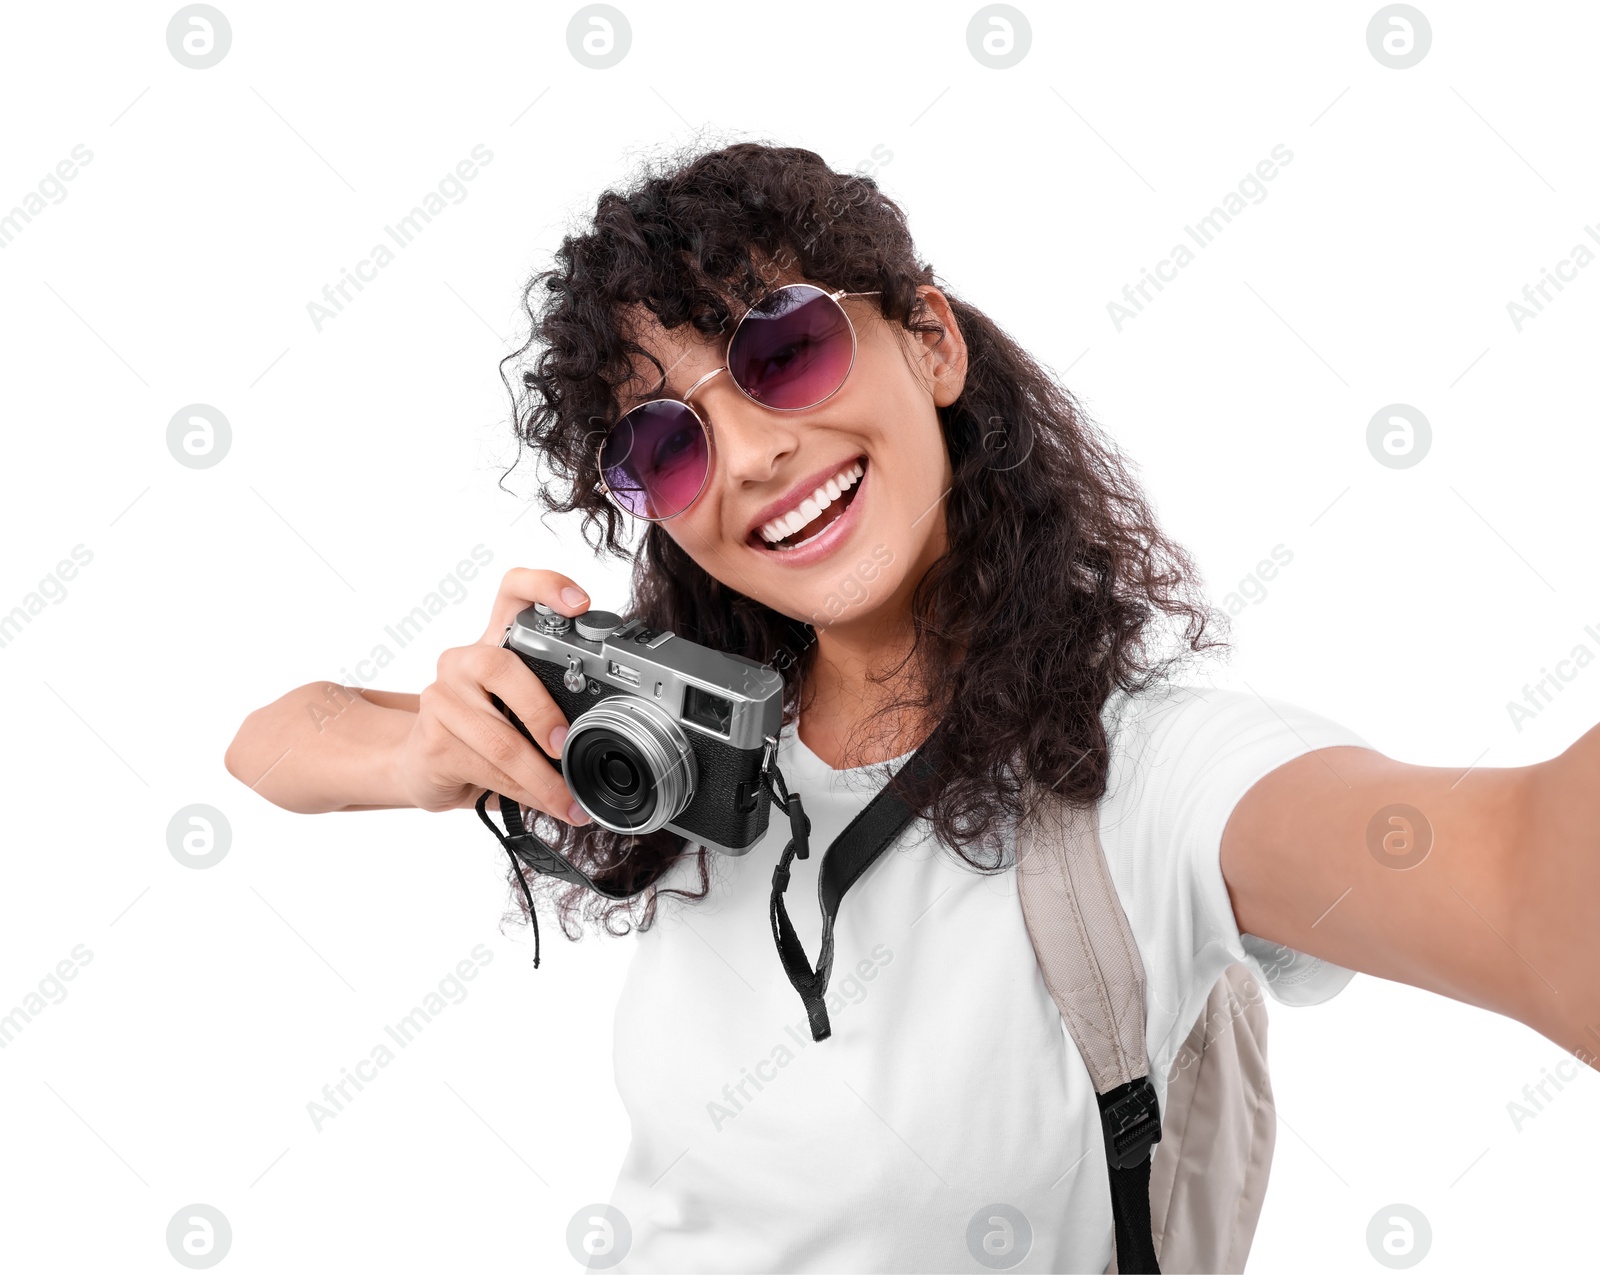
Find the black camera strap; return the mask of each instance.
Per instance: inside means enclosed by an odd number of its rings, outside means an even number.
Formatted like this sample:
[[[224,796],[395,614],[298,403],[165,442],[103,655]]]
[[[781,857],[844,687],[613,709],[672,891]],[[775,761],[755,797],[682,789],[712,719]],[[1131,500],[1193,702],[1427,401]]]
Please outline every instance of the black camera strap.
[[[822,918],[821,944],[816,969],[812,968],[783,903],[793,858],[808,858],[810,823],[798,795],[789,793],[775,765],[763,772],[763,782],[774,804],[790,816],[791,836],[773,873],[770,912],[773,935],[787,975],[804,1003],[814,1041],[832,1035],[825,1000],[834,955],[833,932],[838,909],[846,892],[898,837],[917,812],[893,790],[902,777],[922,779],[938,769],[935,736],[930,735],[871,801],[826,849],[819,867],[817,889]]]
[[[833,963],[833,929],[845,893],[894,842],[916,813],[893,789],[901,776],[923,778],[936,768],[936,749],[931,735],[824,852],[818,875],[818,896],[822,917],[822,940],[817,967],[813,969],[789,918],[783,897],[788,885],[792,860],[809,858],[810,821],[797,794],[791,794],[775,762],[775,750],[770,744],[761,773],[761,785],[774,805],[789,817],[791,834],[772,876],[770,915],[775,943],[788,977],[805,1005],[814,1041],[832,1035],[824,1001]],[[535,941],[534,966],[541,962],[537,913],[522,867],[592,890],[606,898],[622,900],[643,892],[618,890],[599,882],[523,825],[519,804],[503,795],[496,795],[506,831],[497,827],[485,808],[491,793],[486,789],[475,802],[476,813],[507,851],[527,903]]]
[[[507,831],[503,834],[487,813],[486,807],[490,792],[485,790],[474,805],[478,815],[500,842],[510,858],[526,900],[534,935],[535,949],[533,963],[536,969],[540,962],[540,940],[537,915],[529,888],[522,870],[523,862],[534,871],[574,884],[582,885],[606,898],[625,899],[643,891],[620,891],[597,882],[580,868],[525,827],[518,803],[497,793],[499,806]]]

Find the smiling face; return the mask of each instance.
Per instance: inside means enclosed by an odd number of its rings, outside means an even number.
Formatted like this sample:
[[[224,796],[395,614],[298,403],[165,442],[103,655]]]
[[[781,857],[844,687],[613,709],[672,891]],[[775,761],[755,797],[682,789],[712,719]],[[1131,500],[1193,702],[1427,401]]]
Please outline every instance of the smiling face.
[[[660,525],[695,562],[724,585],[825,633],[902,624],[915,583],[944,549],[943,498],[951,486],[951,468],[936,409],[956,401],[966,374],[966,348],[947,300],[926,284],[918,290],[942,334],[909,332],[878,313],[876,296],[841,298],[858,338],[854,364],[840,389],[814,408],[777,411],[749,399],[723,371],[704,382],[689,400],[711,429],[711,473],[694,503]],[[636,359],[635,378],[622,392],[623,409],[655,397],[677,398],[726,361],[727,336],[706,340],[687,325],[667,331],[642,306],[632,314],[632,336],[667,368],[664,387],[649,361]]]

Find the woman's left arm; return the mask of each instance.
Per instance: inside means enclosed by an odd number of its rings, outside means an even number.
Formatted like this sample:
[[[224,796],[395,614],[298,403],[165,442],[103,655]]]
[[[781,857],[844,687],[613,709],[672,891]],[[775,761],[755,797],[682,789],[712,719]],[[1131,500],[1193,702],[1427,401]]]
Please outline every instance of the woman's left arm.
[[[1589,1065],[1600,1070],[1600,727],[1593,728],[1558,757],[1527,767],[1465,770],[1408,765],[1362,747],[1331,747],[1310,752],[1262,777],[1241,799],[1226,825],[1221,848],[1222,871],[1240,930],[1366,973],[1414,985],[1510,1016],[1535,1029]]]

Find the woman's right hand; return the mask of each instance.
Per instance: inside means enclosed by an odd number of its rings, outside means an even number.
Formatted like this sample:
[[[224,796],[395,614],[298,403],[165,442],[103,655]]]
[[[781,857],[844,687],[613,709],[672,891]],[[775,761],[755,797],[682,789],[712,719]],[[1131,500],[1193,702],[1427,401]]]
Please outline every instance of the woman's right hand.
[[[571,579],[553,571],[513,568],[504,576],[485,632],[476,644],[444,650],[437,663],[437,679],[420,693],[416,720],[395,756],[396,780],[411,805],[431,812],[472,806],[485,789],[574,825],[590,823],[548,757],[559,757],[569,722],[538,678],[513,650],[501,646],[506,628],[519,612],[538,601],[569,617],[581,614],[591,606],[587,594]],[[492,692],[517,716],[545,753],[529,743],[491,702]]]

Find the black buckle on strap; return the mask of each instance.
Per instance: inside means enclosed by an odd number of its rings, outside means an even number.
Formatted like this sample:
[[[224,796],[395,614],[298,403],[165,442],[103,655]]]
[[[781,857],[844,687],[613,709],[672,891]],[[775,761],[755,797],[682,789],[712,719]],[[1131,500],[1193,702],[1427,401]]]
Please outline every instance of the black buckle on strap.
[[[1127,1169],[1143,1162],[1153,1146],[1162,1136],[1159,1100],[1150,1079],[1146,1076],[1137,1078],[1097,1096],[1100,1107],[1108,1161],[1114,1168]]]

